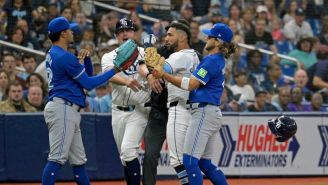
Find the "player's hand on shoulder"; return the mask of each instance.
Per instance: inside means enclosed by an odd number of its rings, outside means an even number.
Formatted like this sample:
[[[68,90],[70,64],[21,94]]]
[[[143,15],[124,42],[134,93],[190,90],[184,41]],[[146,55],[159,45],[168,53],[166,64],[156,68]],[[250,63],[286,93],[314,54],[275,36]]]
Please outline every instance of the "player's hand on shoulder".
[[[159,93],[163,90],[161,83],[161,80],[163,79],[156,79],[155,76],[154,78],[152,74],[151,74],[147,76],[147,79],[149,86],[154,92]]]
[[[130,88],[135,92],[138,92],[142,87],[140,83],[135,79],[128,79],[126,83],[126,86]]]
[[[90,52],[86,49],[81,49],[78,54],[78,56],[77,56],[80,62],[80,63],[84,61],[85,58],[90,56]]]

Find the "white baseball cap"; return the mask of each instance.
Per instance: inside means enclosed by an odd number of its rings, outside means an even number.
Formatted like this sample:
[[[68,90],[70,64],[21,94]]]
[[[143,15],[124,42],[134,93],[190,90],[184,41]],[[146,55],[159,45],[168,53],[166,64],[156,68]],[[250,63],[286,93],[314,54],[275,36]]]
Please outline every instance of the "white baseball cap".
[[[268,12],[268,8],[264,5],[260,5],[256,8],[256,12],[259,13],[264,12]]]

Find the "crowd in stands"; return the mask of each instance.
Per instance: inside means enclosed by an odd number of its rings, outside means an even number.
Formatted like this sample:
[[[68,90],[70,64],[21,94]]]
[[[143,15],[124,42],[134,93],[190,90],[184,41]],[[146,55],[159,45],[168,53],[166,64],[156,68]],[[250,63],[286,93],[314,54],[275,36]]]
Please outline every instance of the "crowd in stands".
[[[136,27],[136,41],[141,45],[142,37],[147,34],[154,34],[158,39],[158,45],[164,44],[165,28],[172,20],[183,19],[189,21],[191,34],[190,46],[201,54],[206,55],[205,47],[206,38],[200,30],[211,27],[219,21],[227,24],[234,30],[234,43],[242,43],[255,46],[255,50],[239,47],[237,52],[227,62],[225,88],[221,107],[223,111],[243,112],[290,111],[328,111],[328,0],[315,1],[311,0],[187,0],[141,0],[129,1],[119,0],[102,2],[130,11],[129,15],[123,14],[96,6],[91,1],[73,0],[0,0],[0,40],[5,41],[39,51],[47,52],[51,43],[47,36],[47,26],[50,20],[58,16],[64,16],[71,22],[75,22],[79,25],[73,29],[75,42],[71,44],[69,51],[75,54],[81,49],[86,49],[90,51],[93,64],[94,74],[101,73],[101,58],[104,53],[114,50],[119,46],[115,38],[115,27],[118,20],[123,17],[127,17],[133,21]],[[34,55],[12,47],[1,45],[0,50],[1,54],[0,77],[0,112],[27,112],[42,111],[47,101],[47,77],[44,60],[44,56]],[[94,90],[87,92],[87,107],[81,111],[92,112],[111,112],[111,84],[104,84]],[[258,49],[263,49],[295,58],[300,62],[295,62],[282,58],[275,54],[271,55],[263,53]],[[160,20],[153,22],[140,19],[140,13]]]

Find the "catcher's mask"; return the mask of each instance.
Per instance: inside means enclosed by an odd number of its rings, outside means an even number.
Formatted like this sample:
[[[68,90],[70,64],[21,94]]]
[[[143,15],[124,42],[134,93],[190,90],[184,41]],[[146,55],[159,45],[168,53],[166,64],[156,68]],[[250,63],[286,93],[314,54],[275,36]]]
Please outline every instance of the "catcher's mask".
[[[276,141],[280,142],[284,142],[291,138],[296,133],[297,129],[297,125],[295,120],[287,116],[279,116],[278,118],[269,120],[268,123],[268,125],[273,134],[276,136]]]
[[[116,28],[115,32],[116,34],[122,30],[125,29],[129,29],[135,31],[136,31],[136,28],[132,21],[126,18],[123,18],[119,20],[116,24]]]

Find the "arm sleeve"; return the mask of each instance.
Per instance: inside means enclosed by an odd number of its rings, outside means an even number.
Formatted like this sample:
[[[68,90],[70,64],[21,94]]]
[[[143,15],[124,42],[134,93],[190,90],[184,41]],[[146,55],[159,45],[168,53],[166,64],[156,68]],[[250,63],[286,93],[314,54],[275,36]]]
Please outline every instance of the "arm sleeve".
[[[79,77],[75,79],[82,87],[88,90],[91,90],[96,87],[104,83],[116,74],[115,69],[111,69],[99,75],[90,77],[84,72],[80,75],[79,76]]]
[[[84,60],[84,64],[85,70],[88,76],[92,76],[93,74],[93,67],[92,62],[90,57],[86,57]]]

